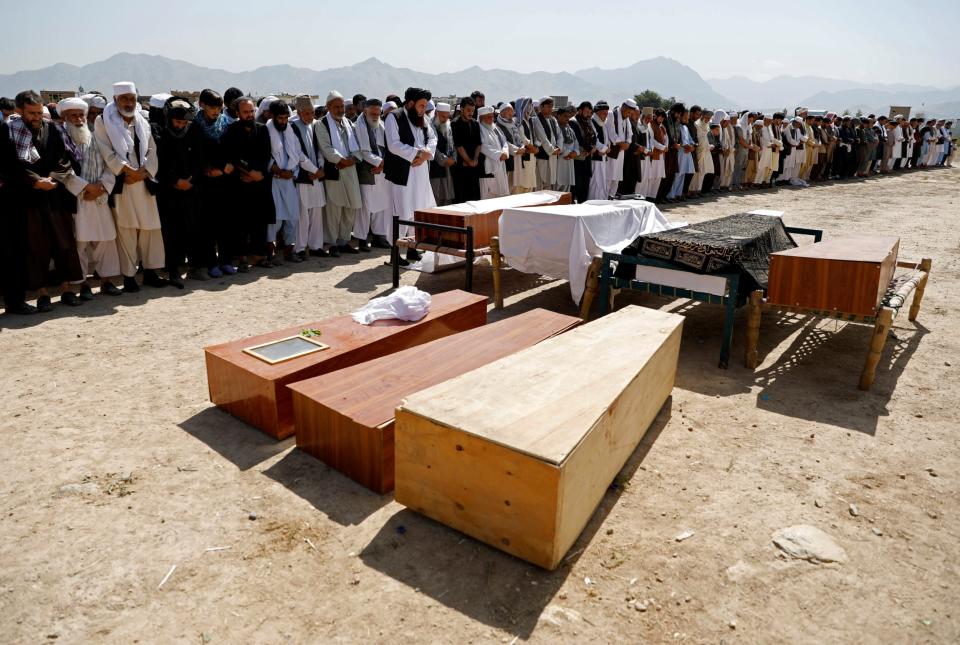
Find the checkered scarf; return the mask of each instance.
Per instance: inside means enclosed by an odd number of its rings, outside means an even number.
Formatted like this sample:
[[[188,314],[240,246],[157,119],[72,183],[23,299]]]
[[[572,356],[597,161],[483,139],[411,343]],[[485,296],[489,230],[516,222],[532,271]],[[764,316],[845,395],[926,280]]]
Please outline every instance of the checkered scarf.
[[[36,162],[40,159],[40,155],[36,147],[36,135],[23,119],[16,119],[9,122],[9,129],[10,137],[15,146],[18,158],[22,161],[28,164],[32,164]]]

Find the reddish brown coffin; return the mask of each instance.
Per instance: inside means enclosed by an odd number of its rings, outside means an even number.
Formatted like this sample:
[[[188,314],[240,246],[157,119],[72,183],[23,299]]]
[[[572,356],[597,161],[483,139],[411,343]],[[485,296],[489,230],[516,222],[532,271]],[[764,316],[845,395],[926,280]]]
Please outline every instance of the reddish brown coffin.
[[[323,321],[311,322],[261,335],[204,348],[210,399],[214,404],[276,438],[281,439],[294,433],[292,403],[286,384],[331,372],[485,324],[488,298],[457,290],[432,296],[431,310],[421,321],[382,320],[368,326],[354,322],[349,315]],[[272,365],[243,352],[246,348],[297,334],[304,328],[321,329],[320,340],[331,348]]]
[[[504,320],[440,339],[329,374],[291,384],[298,447],[363,485],[379,493],[386,493],[394,489],[394,452],[393,429],[394,411],[405,397],[527,348],[577,325],[580,319],[539,309],[535,309]]]
[[[473,227],[474,241],[473,245],[474,249],[490,247],[490,238],[498,235],[498,221],[503,209],[497,209],[481,213],[466,213],[454,211],[444,207],[416,210],[414,216],[414,221],[460,227]],[[417,227],[416,234],[418,242],[441,245],[449,248],[466,249],[466,235],[457,233],[432,231]],[[570,192],[548,191],[538,191],[555,194],[555,201],[530,207],[568,204],[572,203],[572,196]]]
[[[895,271],[899,245],[899,237],[858,235],[838,238],[775,253],[771,257],[767,301],[772,304],[868,316],[875,314]]]

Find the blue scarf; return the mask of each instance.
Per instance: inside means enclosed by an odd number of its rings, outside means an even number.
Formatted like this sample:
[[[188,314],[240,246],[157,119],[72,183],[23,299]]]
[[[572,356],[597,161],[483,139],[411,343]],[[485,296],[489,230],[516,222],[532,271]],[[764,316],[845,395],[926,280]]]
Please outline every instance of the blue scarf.
[[[202,110],[199,110],[195,117],[195,121],[201,129],[205,136],[215,141],[219,141],[229,124],[225,113],[221,112],[217,119],[212,123],[208,122]]]

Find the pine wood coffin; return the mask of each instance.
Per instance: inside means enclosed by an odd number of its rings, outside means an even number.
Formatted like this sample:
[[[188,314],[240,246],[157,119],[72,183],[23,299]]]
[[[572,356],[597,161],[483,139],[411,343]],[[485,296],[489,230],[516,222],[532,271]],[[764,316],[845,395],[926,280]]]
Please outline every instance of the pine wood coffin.
[[[414,221],[460,227],[474,227],[474,240],[473,245],[474,249],[490,247],[490,238],[498,235],[498,222],[503,209],[499,208],[479,213],[469,213],[452,210],[448,207],[436,207],[414,211]],[[458,233],[440,232],[418,227],[416,231],[416,239],[421,242],[459,249],[466,249],[466,236]],[[572,194],[568,192],[552,191],[541,191],[555,194],[556,200],[548,204],[541,204],[539,206],[567,204],[572,203]]]
[[[550,570],[555,568],[584,528],[614,477],[627,461],[673,389],[683,317],[632,305],[530,348],[408,397],[395,413],[395,494],[398,502],[488,544]]]
[[[770,304],[867,316],[875,315],[896,268],[899,244],[899,237],[858,235],[836,238],[771,254],[767,300]]]
[[[219,407],[279,440],[294,434],[292,400],[287,384],[334,371],[485,324],[488,298],[457,290],[433,295],[430,313],[419,321],[381,320],[368,326],[354,322],[349,315],[307,323],[248,338],[204,348],[210,400]],[[318,339],[331,348],[272,365],[244,352],[245,348],[298,334],[304,329],[318,329],[322,332]]]
[[[297,447],[370,489],[382,494],[394,489],[394,411],[405,397],[531,346],[579,324],[580,319],[539,309],[535,309],[504,320],[442,338],[332,373],[291,384]]]

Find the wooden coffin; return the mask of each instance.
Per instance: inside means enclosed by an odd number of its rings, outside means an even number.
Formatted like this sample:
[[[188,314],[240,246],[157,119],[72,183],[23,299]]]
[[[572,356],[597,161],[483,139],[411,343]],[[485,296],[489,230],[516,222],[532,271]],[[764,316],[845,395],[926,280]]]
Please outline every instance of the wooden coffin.
[[[771,304],[822,311],[839,312],[869,317],[875,314],[895,271],[899,245],[899,237],[858,235],[836,238],[771,254],[767,301]]]
[[[329,374],[291,384],[297,447],[377,493],[386,493],[394,489],[394,411],[405,397],[531,346],[577,325],[580,319],[539,309],[535,309],[510,318],[433,341]]]
[[[475,213],[458,212],[446,206],[426,209],[415,210],[414,221],[460,227],[473,227],[474,240],[473,245],[474,249],[490,247],[490,238],[498,235],[498,221],[503,208],[494,209],[487,212]],[[418,227],[416,231],[416,239],[421,242],[459,249],[466,249],[466,235],[457,233],[434,231]],[[538,191],[555,194],[556,200],[547,204],[541,204],[531,207],[572,203],[572,196],[570,192],[548,191]],[[498,199],[498,203],[504,203]]]
[[[321,321],[310,322],[261,335],[204,348],[210,400],[219,407],[276,438],[282,439],[294,433],[292,402],[287,384],[327,373],[485,324],[487,297],[456,290],[432,296],[431,310],[421,321],[381,320],[368,326],[354,322],[349,315]],[[298,334],[304,329],[317,329],[322,332],[318,339],[330,348],[272,365],[244,352],[247,348]]]
[[[548,569],[554,569],[582,531],[617,473],[629,458],[671,392],[675,378],[683,316],[635,306],[628,307],[471,372],[409,396],[395,413],[395,495],[398,502],[490,545]]]

